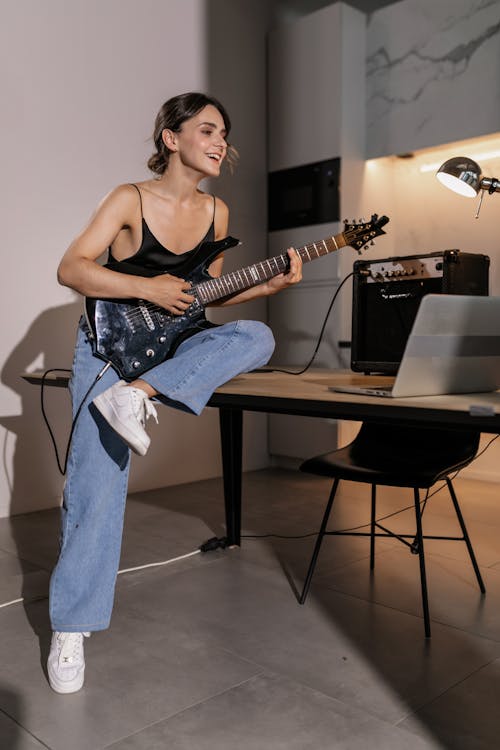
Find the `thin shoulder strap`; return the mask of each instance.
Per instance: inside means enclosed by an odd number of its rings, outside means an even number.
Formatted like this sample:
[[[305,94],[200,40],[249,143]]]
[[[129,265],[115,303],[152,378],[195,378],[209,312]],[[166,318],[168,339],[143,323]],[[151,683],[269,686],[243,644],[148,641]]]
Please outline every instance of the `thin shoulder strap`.
[[[216,197],[213,193],[212,198],[213,196],[213,214],[212,223],[215,227],[215,221],[216,203]]]
[[[143,212],[142,197],[141,192],[139,188],[136,184],[132,183],[129,184],[134,187],[137,191],[139,195],[140,205],[141,214],[141,218],[143,218]]]

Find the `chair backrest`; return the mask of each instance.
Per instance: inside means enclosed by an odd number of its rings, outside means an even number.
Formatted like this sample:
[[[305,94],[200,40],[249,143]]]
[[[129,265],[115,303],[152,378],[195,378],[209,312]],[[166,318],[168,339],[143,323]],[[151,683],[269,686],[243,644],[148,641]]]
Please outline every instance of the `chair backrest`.
[[[361,465],[389,471],[396,466],[401,470],[406,465],[414,472],[416,464],[429,464],[442,466],[444,471],[447,467],[462,468],[473,460],[479,448],[480,432],[473,430],[391,426],[364,422],[351,446],[353,458]]]

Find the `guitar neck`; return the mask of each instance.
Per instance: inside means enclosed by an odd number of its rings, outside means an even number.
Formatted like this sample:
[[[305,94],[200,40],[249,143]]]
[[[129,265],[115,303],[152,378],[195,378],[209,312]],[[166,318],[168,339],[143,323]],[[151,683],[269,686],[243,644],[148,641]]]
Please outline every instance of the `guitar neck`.
[[[204,305],[217,300],[228,297],[262,283],[288,270],[290,258],[286,252],[242,269],[222,275],[195,285],[193,289],[200,302]],[[339,249],[347,244],[344,233],[339,234],[304,246],[295,250],[301,258],[302,262],[305,263],[326,255]]]

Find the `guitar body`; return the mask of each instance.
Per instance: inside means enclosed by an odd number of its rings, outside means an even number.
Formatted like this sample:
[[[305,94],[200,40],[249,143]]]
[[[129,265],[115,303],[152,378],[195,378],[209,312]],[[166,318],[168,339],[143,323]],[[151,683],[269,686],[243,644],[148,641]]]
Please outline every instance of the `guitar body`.
[[[85,306],[86,317],[92,334],[92,343],[94,354],[105,361],[109,361],[122,378],[129,381],[138,378],[148,370],[169,358],[175,351],[174,344],[178,339],[182,340],[209,325],[202,308],[198,315],[186,314],[179,316],[170,316],[166,311],[165,314],[144,312],[139,303],[96,299],[87,299]]]
[[[123,380],[133,380],[172,356],[179,344],[189,336],[214,325],[206,319],[203,305],[197,298],[183,315],[173,315],[164,309],[141,300],[85,298],[85,314],[91,334],[91,341],[94,354],[105,361],[110,362]],[[225,250],[238,244],[238,240],[228,237],[220,241],[203,243],[198,250],[177,271],[177,275],[189,282],[193,286],[212,279],[207,270],[214,258]],[[113,270],[145,276],[153,276],[159,273],[124,262],[107,265]]]

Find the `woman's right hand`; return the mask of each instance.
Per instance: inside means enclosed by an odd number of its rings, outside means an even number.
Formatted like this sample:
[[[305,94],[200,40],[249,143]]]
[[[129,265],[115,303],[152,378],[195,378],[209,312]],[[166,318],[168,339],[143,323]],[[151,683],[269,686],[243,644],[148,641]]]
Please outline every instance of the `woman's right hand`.
[[[169,274],[163,274],[147,280],[148,289],[145,298],[175,315],[180,315],[184,313],[195,299],[195,297],[186,293],[191,287],[191,284],[183,279],[181,279]]]

